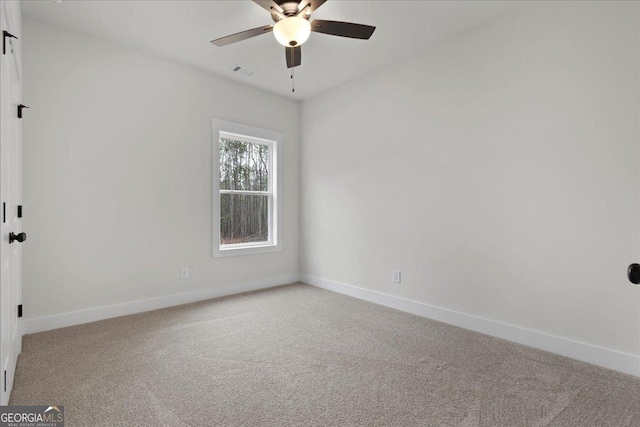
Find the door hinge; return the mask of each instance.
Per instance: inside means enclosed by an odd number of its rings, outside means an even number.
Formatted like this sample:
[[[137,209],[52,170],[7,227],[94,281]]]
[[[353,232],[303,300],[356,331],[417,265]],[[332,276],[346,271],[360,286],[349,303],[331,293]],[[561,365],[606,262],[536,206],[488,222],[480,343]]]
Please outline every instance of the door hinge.
[[[6,204],[4,201],[2,204],[2,214],[3,220],[2,218],[3,223],[6,223]]]
[[[8,31],[4,30],[3,31],[3,54],[6,54],[6,39],[8,38],[12,38],[17,39],[19,38],[9,33]]]
[[[17,214],[18,218],[22,218],[22,205],[18,205],[17,208]]]
[[[22,118],[22,110],[26,108],[30,108],[28,106],[21,104],[20,103],[17,107],[17,116],[18,118]]]
[[[20,304],[18,306],[18,318],[21,318],[23,314],[23,306],[24,305]]]
[[[7,372],[8,371],[4,370],[4,392],[8,391],[7,390]]]

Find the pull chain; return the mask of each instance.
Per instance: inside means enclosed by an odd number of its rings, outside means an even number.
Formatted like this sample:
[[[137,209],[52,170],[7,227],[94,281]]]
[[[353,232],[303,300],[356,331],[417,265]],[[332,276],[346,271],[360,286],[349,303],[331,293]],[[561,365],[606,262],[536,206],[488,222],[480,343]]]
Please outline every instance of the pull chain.
[[[292,90],[292,92],[295,92],[295,85],[294,72],[294,68],[292,68],[291,71]]]

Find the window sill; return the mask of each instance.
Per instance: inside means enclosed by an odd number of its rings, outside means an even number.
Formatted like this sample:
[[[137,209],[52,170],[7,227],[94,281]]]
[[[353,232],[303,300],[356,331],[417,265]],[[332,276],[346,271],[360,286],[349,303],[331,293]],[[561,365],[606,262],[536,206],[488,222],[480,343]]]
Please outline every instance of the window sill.
[[[214,258],[219,258],[228,257],[249,255],[267,253],[277,252],[282,250],[281,246],[268,243],[267,244],[245,245],[227,245],[223,248],[219,247],[214,247]]]

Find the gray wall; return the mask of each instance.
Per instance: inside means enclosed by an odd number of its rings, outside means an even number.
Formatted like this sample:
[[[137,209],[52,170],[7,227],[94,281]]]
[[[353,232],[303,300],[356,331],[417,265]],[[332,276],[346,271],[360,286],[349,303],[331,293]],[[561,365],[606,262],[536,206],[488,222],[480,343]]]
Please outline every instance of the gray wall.
[[[24,23],[24,100],[31,108],[24,122],[24,230],[28,232],[30,242],[24,246],[24,306],[27,319],[189,291],[296,276],[298,272],[299,110],[298,103],[129,49],[27,19]],[[212,117],[284,132],[284,141],[281,148],[283,209],[282,252],[222,259],[212,259]],[[190,266],[191,279],[180,280],[180,267]]]
[[[301,188],[302,274],[356,286],[634,355],[640,354],[640,293],[625,278],[626,266],[640,260],[639,149],[638,116],[639,73],[638,4],[630,2],[570,2],[538,4],[477,28],[432,49],[423,51],[303,103],[302,108]],[[391,269],[403,270],[402,284],[392,284]]]

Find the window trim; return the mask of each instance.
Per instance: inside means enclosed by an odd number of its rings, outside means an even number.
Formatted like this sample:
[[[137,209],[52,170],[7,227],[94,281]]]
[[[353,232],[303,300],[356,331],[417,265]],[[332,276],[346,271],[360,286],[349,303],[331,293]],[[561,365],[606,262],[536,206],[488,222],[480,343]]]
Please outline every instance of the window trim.
[[[213,257],[215,258],[276,252],[282,250],[281,221],[281,194],[282,190],[279,158],[281,154],[282,138],[282,133],[275,131],[214,118],[212,122],[213,154],[213,189],[212,193],[213,205],[213,227],[212,231],[213,245]],[[251,143],[265,144],[270,147],[269,163],[271,167],[269,185],[271,196],[269,211],[269,241],[265,242],[245,243],[225,245],[220,244],[220,159],[220,141],[221,134],[235,136],[244,141]],[[233,193],[233,190],[223,190],[227,193]],[[258,194],[270,194],[265,192],[254,192]]]

